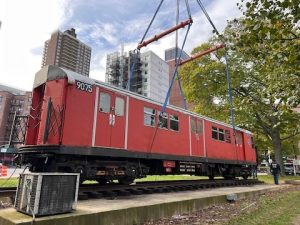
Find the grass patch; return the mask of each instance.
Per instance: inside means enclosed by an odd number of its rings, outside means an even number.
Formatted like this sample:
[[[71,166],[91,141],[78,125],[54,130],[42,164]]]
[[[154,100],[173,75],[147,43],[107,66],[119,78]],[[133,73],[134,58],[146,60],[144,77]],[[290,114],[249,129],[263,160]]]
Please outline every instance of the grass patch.
[[[135,182],[158,181],[163,181],[182,180],[191,180],[208,179],[208,177],[206,176],[201,176],[181,175],[152,175],[144,178],[138,179],[135,180]],[[16,187],[18,183],[18,178],[13,177],[13,178],[8,179],[2,178],[0,180],[0,187]],[[267,184],[274,184],[273,176],[271,175],[260,175],[259,174],[258,179],[266,183]],[[283,183],[288,180],[300,180],[300,176],[286,176],[284,177],[280,177],[279,181],[281,182],[279,183]],[[95,181],[86,181],[83,183],[87,184],[94,183],[98,183]]]
[[[259,175],[258,178],[258,180],[265,182],[267,184],[274,184],[274,179],[272,175]],[[298,176],[287,176],[281,177],[280,175],[279,182],[280,183],[284,183],[285,181],[292,180],[300,180],[300,177]]]
[[[144,178],[136,179],[135,182],[139,182],[154,181],[165,181],[182,180],[192,180],[207,179],[207,177],[201,176],[182,175],[181,175],[150,175]]]
[[[17,187],[19,179],[20,178],[16,178],[14,177],[9,179],[7,178],[8,179],[2,178],[0,180],[0,188],[5,187]]]
[[[292,224],[293,219],[300,213],[300,194],[299,190],[294,190],[290,192],[286,191],[274,193],[270,193],[269,195],[263,196],[258,200],[256,208],[253,210],[246,210],[245,213],[240,216],[229,221],[226,225],[241,225],[239,224],[248,225],[283,225]]]

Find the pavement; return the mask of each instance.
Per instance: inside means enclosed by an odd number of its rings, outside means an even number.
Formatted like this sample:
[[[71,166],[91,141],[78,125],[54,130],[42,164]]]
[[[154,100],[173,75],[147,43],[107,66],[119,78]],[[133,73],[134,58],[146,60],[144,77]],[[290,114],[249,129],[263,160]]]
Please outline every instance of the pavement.
[[[262,194],[280,187],[276,185],[255,185],[253,186],[229,187],[218,188],[203,190],[156,194],[144,195],[134,195],[126,197],[120,197],[116,200],[98,199],[94,199],[78,202],[77,209],[71,213],[36,218],[34,224],[37,225],[46,225],[50,224],[61,225],[117,225],[125,225],[140,224],[150,220],[156,220],[158,219],[195,211],[213,204],[227,202],[227,195],[236,195],[237,199],[241,199]],[[0,210],[0,225],[14,225],[18,224],[29,225],[33,222],[31,217],[18,212],[12,208]]]

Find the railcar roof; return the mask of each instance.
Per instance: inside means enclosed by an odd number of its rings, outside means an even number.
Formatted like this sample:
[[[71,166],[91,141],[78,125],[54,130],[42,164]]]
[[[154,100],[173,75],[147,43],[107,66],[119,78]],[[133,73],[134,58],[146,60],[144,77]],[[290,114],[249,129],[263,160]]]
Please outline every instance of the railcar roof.
[[[59,67],[51,65],[44,67],[36,73],[33,88],[35,88],[46,82],[46,81],[59,79],[64,78],[68,78],[68,83],[73,84],[75,83],[75,80],[94,85],[99,86],[105,87],[109,89],[114,90],[133,97],[139,99],[161,106],[164,103],[157,101],[127,90],[110,85],[101,81],[96,80],[77,73],[64,68]],[[202,119],[228,127],[233,129],[232,125],[223,122],[201,115],[195,113],[181,108],[176,106],[171,105],[167,105],[167,108],[171,109],[176,110],[183,113],[192,115]],[[242,131],[249,134],[253,134],[249,131],[238,127],[235,127],[236,130]]]

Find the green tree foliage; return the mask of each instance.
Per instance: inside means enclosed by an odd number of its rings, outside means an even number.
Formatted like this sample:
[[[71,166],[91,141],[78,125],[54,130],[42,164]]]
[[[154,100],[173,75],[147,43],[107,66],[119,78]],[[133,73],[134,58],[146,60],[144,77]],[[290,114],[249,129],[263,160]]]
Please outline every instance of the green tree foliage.
[[[258,136],[263,134],[266,138],[260,138],[260,143],[259,149],[265,150],[266,142],[262,145],[264,139],[273,148],[277,161],[282,162],[282,143],[287,149],[289,140],[295,139],[300,132],[300,116],[291,110],[300,103],[300,35],[299,27],[300,9],[299,0],[251,0],[243,2],[239,6],[243,13],[243,18],[232,20],[221,36],[212,38],[209,42],[194,49],[193,53],[201,51],[217,43],[225,42],[229,60],[232,88],[234,110],[236,114],[236,120],[238,125],[251,130]],[[203,57],[183,66],[180,71],[187,99],[195,103],[195,111],[228,122],[230,121],[224,59],[224,49]]]

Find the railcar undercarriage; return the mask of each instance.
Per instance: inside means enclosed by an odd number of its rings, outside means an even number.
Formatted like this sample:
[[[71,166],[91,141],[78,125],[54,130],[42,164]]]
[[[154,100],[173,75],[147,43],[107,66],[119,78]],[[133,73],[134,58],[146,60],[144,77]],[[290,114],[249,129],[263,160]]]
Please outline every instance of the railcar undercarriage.
[[[216,162],[207,160],[204,162],[200,160],[189,161],[180,159],[176,160],[173,156],[168,159],[164,157],[151,157],[146,155],[143,157],[139,154],[134,157],[125,157],[106,155],[100,155],[63,154],[59,151],[42,151],[36,147],[35,149],[21,149],[17,158],[17,163],[21,165],[27,164],[31,172],[57,172],[80,173],[81,182],[88,180],[96,180],[101,184],[105,184],[117,180],[122,184],[128,184],[133,183],[134,179],[146,177],[148,175],[166,175],[187,174],[201,176],[208,176],[210,180],[219,177],[223,177],[226,179],[233,179],[240,176],[246,179],[251,175],[251,165],[242,163],[236,164],[224,161],[220,161]]]

